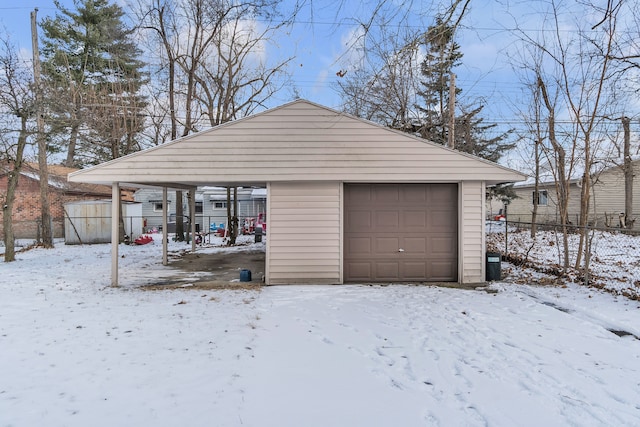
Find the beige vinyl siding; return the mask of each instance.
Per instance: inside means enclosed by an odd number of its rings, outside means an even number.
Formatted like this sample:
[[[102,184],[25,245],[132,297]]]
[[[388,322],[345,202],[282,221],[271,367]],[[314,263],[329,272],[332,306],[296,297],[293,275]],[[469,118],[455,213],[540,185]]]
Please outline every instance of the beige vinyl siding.
[[[485,268],[484,264],[485,244],[485,225],[484,221],[485,203],[485,183],[477,181],[475,182],[464,182],[460,184],[460,219],[461,261],[460,265],[461,271],[460,278],[460,283],[477,283],[485,281]]]
[[[533,208],[533,186],[515,187],[514,190],[518,198],[512,200],[508,207],[508,219],[512,221],[531,222],[531,215]],[[548,195],[548,205],[538,205],[537,218],[537,223],[559,223],[559,213],[557,201],[557,195],[555,185],[541,185],[539,191],[546,190]],[[575,184],[571,184],[570,187],[568,213],[570,222],[576,223],[580,210],[580,188]]]
[[[611,226],[619,226],[618,214],[625,211],[625,190],[624,175],[622,169],[618,167],[614,167],[602,173],[593,184],[592,203],[593,208],[591,218],[594,212],[600,226],[604,225],[605,217],[605,213],[612,219]],[[633,163],[634,169],[633,198],[633,216],[638,217],[640,213],[640,160]],[[635,228],[639,228],[640,224],[636,221]]]
[[[624,201],[625,197],[624,176],[621,168],[614,166],[593,177],[589,211],[590,224],[596,222],[598,226],[605,226],[605,213],[609,216],[612,226],[618,226],[618,214],[624,211]],[[514,187],[514,189],[519,198],[514,199],[508,207],[509,219],[516,221],[530,222],[531,220],[533,186]],[[552,223],[559,222],[559,216],[557,206],[557,198],[555,186],[547,184],[540,187],[542,191],[547,189],[549,197],[549,206],[538,206],[538,221],[542,223],[548,222]],[[569,220],[574,224],[578,222],[580,211],[580,205],[581,189],[575,182],[570,185]],[[634,161],[634,168],[633,208],[634,216],[640,213],[640,161]]]
[[[268,201],[267,276],[268,284],[337,284],[342,282],[341,272],[342,262],[341,235],[341,183],[335,182],[304,182],[270,183],[268,187]]]
[[[178,182],[188,185],[243,183],[263,184],[267,182],[301,181],[402,182],[448,182],[464,180],[481,180],[499,182],[518,180],[523,178],[520,174],[492,163],[395,131],[304,101],[298,101],[279,108],[239,120],[97,166],[70,176],[71,180],[112,183],[114,175],[121,182],[162,185],[163,183]]]

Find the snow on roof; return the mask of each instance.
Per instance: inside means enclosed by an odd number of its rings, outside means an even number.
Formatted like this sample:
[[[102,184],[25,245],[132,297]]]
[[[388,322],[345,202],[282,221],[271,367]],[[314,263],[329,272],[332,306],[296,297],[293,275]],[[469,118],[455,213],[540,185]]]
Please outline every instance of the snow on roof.
[[[266,198],[267,196],[267,189],[265,188],[256,188],[252,190],[251,197],[254,198]]]
[[[107,196],[111,195],[111,190],[110,186],[92,184],[76,183],[72,183],[68,182],[67,177],[69,173],[80,170],[76,168],[71,168],[60,165],[47,165],[48,177],[48,183],[50,187],[63,191],[98,194]],[[40,181],[39,165],[36,163],[25,163],[20,172],[21,175],[35,181]]]

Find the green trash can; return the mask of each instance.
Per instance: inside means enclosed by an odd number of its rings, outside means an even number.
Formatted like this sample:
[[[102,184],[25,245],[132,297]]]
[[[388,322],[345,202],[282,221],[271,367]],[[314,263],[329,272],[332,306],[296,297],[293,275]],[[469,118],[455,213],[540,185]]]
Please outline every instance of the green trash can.
[[[498,252],[486,252],[486,281],[492,281],[501,280],[501,254]]]

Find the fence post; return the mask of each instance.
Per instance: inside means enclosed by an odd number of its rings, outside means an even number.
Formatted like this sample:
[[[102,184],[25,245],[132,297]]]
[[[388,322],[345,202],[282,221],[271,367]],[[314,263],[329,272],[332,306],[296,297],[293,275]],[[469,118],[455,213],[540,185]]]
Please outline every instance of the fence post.
[[[507,256],[508,252],[508,226],[509,222],[507,218],[505,218],[505,234],[504,232],[505,238],[505,257]]]
[[[585,237],[585,249],[584,281],[586,286],[588,286],[590,282],[589,271],[590,262],[591,242],[589,228],[588,224],[584,227]]]

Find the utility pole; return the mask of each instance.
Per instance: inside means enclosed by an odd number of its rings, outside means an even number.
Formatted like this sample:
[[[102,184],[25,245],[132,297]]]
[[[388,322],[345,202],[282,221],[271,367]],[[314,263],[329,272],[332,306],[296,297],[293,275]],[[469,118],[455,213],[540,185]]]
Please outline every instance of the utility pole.
[[[35,89],[35,111],[37,123],[37,139],[41,210],[42,243],[45,248],[53,248],[53,235],[48,193],[48,173],[45,130],[43,101],[41,80],[39,51],[36,20],[38,8],[36,8],[30,13],[33,57],[33,65]]]
[[[455,102],[456,84],[455,80],[457,76],[452,72],[450,76],[449,99],[449,122],[448,141],[447,146],[452,149],[455,148]]]

